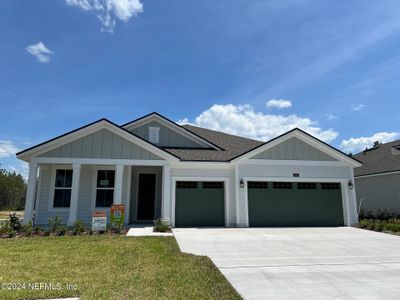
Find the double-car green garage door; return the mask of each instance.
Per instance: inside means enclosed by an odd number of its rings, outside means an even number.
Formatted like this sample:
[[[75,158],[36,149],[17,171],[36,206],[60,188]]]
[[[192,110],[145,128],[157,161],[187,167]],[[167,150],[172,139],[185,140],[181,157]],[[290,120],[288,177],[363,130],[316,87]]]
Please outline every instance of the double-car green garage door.
[[[300,183],[288,182],[261,182],[249,181],[248,186],[248,204],[249,226],[343,226],[343,217],[342,196],[340,183],[324,183],[304,182]],[[209,182],[177,181],[176,186],[175,211],[175,226],[180,227],[221,226],[225,225],[224,182]]]

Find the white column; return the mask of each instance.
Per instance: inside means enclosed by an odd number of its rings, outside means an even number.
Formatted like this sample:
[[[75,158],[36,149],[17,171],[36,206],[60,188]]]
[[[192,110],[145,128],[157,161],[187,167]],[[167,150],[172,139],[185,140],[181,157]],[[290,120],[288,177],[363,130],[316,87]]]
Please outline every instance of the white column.
[[[162,202],[161,213],[162,221],[168,224],[170,224],[171,216],[170,217],[171,211],[171,200],[172,202],[171,195],[171,170],[170,166],[163,166],[162,183]]]
[[[77,218],[78,206],[79,193],[80,173],[81,165],[79,164],[73,164],[73,174],[72,181],[71,198],[70,207],[69,218],[66,225],[71,226],[75,222]]]
[[[114,204],[122,204],[122,195],[123,179],[123,175],[124,165],[116,165],[115,179],[114,194]]]
[[[24,223],[29,223],[27,222],[32,221],[34,204],[36,191],[37,179],[37,175],[38,165],[39,164],[30,162],[29,165],[29,173],[27,190],[26,195],[25,211],[24,216]]]

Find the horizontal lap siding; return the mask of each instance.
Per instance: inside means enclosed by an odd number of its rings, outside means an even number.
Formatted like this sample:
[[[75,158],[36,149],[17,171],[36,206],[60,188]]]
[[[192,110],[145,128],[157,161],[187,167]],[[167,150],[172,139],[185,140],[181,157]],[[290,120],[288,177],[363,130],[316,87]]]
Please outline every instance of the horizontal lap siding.
[[[163,159],[147,150],[117,135],[106,129],[102,129],[94,133],[81,138],[40,155],[42,157],[78,158],[92,158],[115,159],[132,159],[155,160],[161,160]]]
[[[392,213],[400,214],[400,174],[392,174],[390,175],[384,175],[369,177],[355,179],[356,184],[357,200],[358,208],[360,203],[360,199],[364,197],[361,207],[364,214],[372,213],[375,214],[379,211],[385,211]]]
[[[50,192],[50,188],[51,168],[45,168],[40,170],[41,174],[41,181],[39,185],[40,190],[38,196],[38,210],[36,214],[35,224],[46,225],[48,224],[48,218],[58,216],[62,218],[63,223],[67,222],[69,215],[69,210],[65,211],[49,211],[48,207],[49,203]]]

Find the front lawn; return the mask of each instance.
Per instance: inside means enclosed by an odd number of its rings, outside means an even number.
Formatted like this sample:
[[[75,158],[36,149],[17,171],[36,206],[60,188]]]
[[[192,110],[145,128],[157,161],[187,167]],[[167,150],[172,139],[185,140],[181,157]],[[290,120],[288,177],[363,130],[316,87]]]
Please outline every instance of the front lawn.
[[[0,289],[0,299],[30,299],[79,296],[83,299],[155,299],[159,298],[170,299],[239,299],[239,296],[219,271],[207,257],[195,256],[181,253],[173,237],[143,237],[137,238],[121,236],[101,235],[97,236],[18,238],[0,240],[0,281],[3,285]],[[45,289],[45,284],[53,284],[53,289]],[[20,286],[9,285],[4,287],[5,283],[16,283]],[[21,287],[19,290],[7,290],[11,288]],[[24,282],[26,287],[21,288]],[[69,285],[70,289],[65,288]]]

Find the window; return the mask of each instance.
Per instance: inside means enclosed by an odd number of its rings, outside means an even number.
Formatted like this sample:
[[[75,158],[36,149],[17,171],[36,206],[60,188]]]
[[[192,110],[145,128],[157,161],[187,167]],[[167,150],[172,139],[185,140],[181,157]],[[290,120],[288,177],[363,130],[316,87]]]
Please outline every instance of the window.
[[[56,208],[69,208],[71,199],[72,180],[73,172],[71,169],[58,169],[56,170],[54,190],[53,207]]]
[[[325,190],[339,190],[340,188],[340,183],[321,183],[321,188]]]
[[[149,127],[149,142],[156,144],[160,143],[159,142],[159,132],[160,128],[158,127]]]
[[[273,188],[276,189],[292,189],[292,182],[273,182]]]
[[[297,184],[298,189],[314,189],[315,191],[316,187],[316,183],[308,182],[302,182]]]
[[[267,189],[268,187],[268,182],[248,182],[248,188],[263,189]]]
[[[96,195],[96,207],[109,207],[113,204],[114,192],[115,171],[113,170],[98,170],[97,172]]]
[[[197,182],[183,181],[178,181],[176,184],[177,188],[188,188],[186,189],[191,188],[197,188]]]
[[[203,182],[203,189],[222,189],[223,187],[223,182]]]

